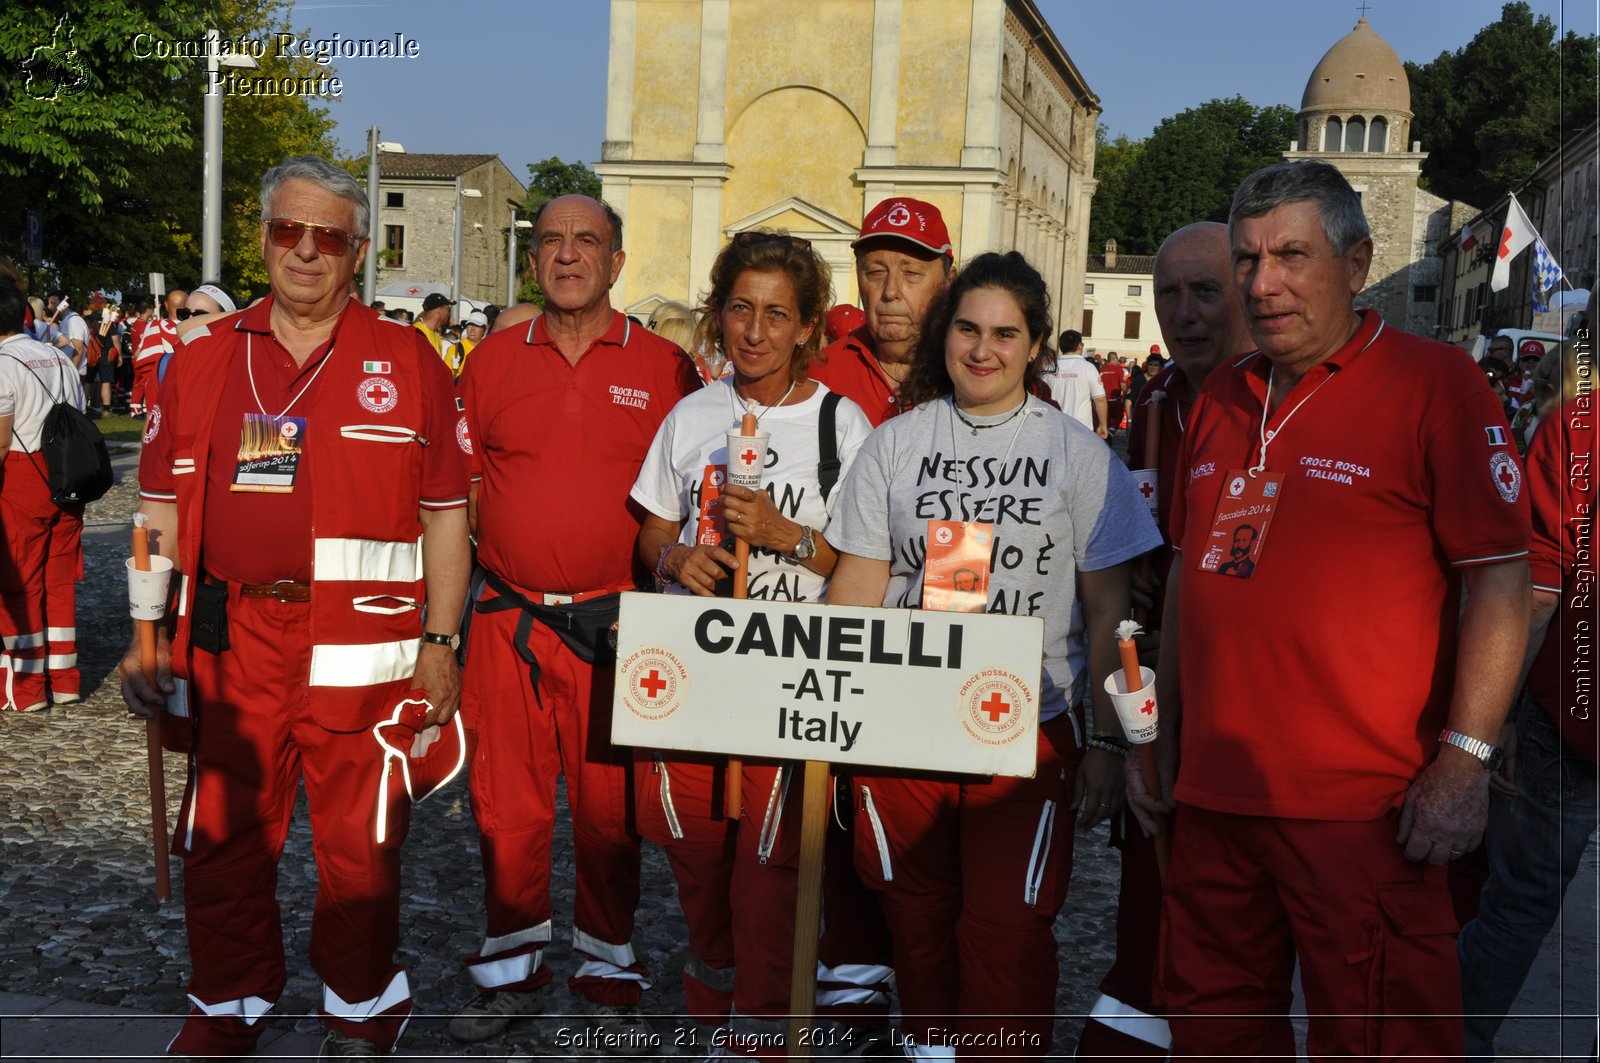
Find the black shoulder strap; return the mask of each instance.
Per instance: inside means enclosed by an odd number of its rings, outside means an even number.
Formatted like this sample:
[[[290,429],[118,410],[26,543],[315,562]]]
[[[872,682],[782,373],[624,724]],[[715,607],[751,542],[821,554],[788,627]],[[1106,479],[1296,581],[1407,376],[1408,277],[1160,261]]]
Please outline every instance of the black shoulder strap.
[[[825,502],[838,480],[841,468],[836,435],[836,412],[841,396],[839,392],[829,391],[823,398],[819,419],[819,448],[818,479],[822,497]]]

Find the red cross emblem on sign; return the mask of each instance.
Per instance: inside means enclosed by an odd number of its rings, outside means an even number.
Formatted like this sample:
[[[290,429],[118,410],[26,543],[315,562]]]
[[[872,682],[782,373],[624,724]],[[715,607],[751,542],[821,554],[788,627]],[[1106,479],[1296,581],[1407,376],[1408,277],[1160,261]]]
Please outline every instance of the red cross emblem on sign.
[[[658,670],[652,669],[648,676],[639,680],[640,687],[644,689],[649,698],[656,698],[667,685],[667,681],[660,677]]]
[[[1155,700],[1147,698],[1144,704],[1140,708],[1140,712],[1145,715],[1153,715],[1155,708]]]
[[[989,715],[991,723],[998,723],[1001,717],[1005,715],[1010,709],[1009,704],[1003,700],[998,692],[993,692],[987,701],[979,705],[979,709],[985,712]]]
[[[1150,496],[1154,493],[1154,488],[1148,481],[1141,484],[1139,488],[1140,493],[1148,500]]]
[[[367,390],[366,395],[375,405],[381,406],[385,403],[389,396],[389,391],[380,384],[375,384]]]
[[[739,455],[742,461],[747,465],[755,463],[759,456],[751,447]]]
[[[421,290],[417,286],[413,286],[407,289],[409,295],[414,296],[420,294]]]

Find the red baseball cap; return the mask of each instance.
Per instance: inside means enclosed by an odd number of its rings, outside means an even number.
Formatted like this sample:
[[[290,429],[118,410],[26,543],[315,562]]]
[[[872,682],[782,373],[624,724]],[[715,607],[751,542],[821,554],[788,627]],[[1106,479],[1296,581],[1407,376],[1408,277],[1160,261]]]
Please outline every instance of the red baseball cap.
[[[879,203],[868,212],[863,222],[859,237],[851,245],[856,247],[866,240],[879,237],[891,237],[903,240],[935,254],[953,256],[953,250],[948,231],[938,208],[927,202],[907,197],[893,197]]]
[[[1540,341],[1535,339],[1526,339],[1521,342],[1518,351],[1519,360],[1529,358],[1541,359],[1546,352],[1544,344]]]
[[[383,752],[385,767],[382,785],[386,795],[390,775],[398,776],[412,802],[420,802],[452,780],[466,763],[466,742],[460,714],[442,726],[428,726],[425,715],[432,706],[422,690],[411,690],[394,706],[390,716],[374,725],[372,731]]]
[[[833,342],[866,322],[865,315],[862,310],[851,304],[838,304],[829,310],[825,318],[825,332],[829,342]]]

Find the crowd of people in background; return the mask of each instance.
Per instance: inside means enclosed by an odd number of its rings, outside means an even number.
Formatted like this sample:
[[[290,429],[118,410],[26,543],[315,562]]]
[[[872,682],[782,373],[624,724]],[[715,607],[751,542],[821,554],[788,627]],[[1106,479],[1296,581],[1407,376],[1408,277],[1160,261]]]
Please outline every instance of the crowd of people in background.
[[[1567,476],[1568,452],[1594,455],[1592,345],[1494,338],[1480,367],[1458,349],[1407,335],[1357,305],[1373,250],[1358,196],[1332,166],[1281,162],[1246,179],[1228,222],[1174,231],[1154,260],[1154,294],[1163,341],[1142,360],[1091,351],[1054,317],[1045,279],[1020,253],[958,255],[937,206],[901,195],[871,207],[852,246],[861,306],[836,305],[829,266],[805,239],[780,231],[739,232],[720,251],[697,305],[662,303],[641,323],[609,302],[625,259],[622,217],[585,195],[555,198],[535,217],[530,261],[546,302],[478,311],[429,294],[416,316],[354,297],[371,214],[359,184],[336,166],[306,155],[263,177],[261,247],[272,290],[246,307],[215,282],[126,303],[27,298],[15,273],[0,277],[0,504],[9,562],[1,576],[6,706],[28,712],[79,699],[71,583],[81,572],[82,507],[58,507],[37,486],[40,423],[50,402],[145,417],[139,501],[157,550],[184,574],[153,678],[131,648],[120,669],[123,696],[191,765],[178,832],[193,975],[174,1055],[249,1055],[286,980],[273,881],[299,780],[306,782],[319,876],[310,961],[325,984],[326,1058],[390,1054],[413,1007],[398,948],[400,865],[414,784],[377,783],[420,737],[416,771],[462,756],[480,840],[487,925],[463,967],[477,992],[448,1026],[466,1044],[499,1037],[524,1017],[575,1010],[616,1044],[641,1044],[654,972],[632,944],[644,839],[667,853],[686,923],[684,997],[706,1054],[770,1057],[790,998],[799,820],[795,764],[623,747],[610,742],[618,600],[628,590],[873,607],[1029,614],[1043,619],[1036,772],[1030,779],[838,767],[825,848],[817,1010],[851,1052],[923,1059],[1044,1056],[1052,1046],[1058,973],[1053,925],[1068,896],[1076,834],[1106,822],[1122,860],[1116,959],[1081,1035],[1079,1059],[1293,1056],[1290,976],[1302,970],[1312,1056],[1493,1055],[1493,1038],[1593,829],[1596,728],[1560,711],[1573,692],[1550,631],[1585,576],[1571,514],[1593,512],[1594,484]],[[1110,703],[1117,622],[1133,615],[1162,710],[1152,778]],[[568,998],[553,1001],[551,849],[562,780],[576,855]],[[748,413],[770,437],[764,491],[728,484],[726,430]],[[1001,488],[969,471],[1025,460],[1033,473]],[[1559,807],[1573,777],[1586,780],[1587,826]],[[1488,825],[1488,883],[1462,876]],[[925,474],[960,505],[930,517]],[[990,567],[1002,541],[1031,563]]]

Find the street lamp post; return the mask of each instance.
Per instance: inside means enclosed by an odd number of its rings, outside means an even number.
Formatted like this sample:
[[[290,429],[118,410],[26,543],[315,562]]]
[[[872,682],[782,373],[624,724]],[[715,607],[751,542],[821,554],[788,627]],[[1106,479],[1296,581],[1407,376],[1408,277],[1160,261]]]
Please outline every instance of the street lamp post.
[[[455,180],[455,206],[453,260],[453,270],[451,296],[453,303],[459,303],[462,296],[461,289],[462,241],[463,211],[462,198],[481,198],[482,192],[475,188],[462,188],[459,175]]]
[[[517,200],[506,199],[511,211],[511,222],[508,228],[507,259],[507,295],[505,305],[508,307],[516,303],[516,263],[517,229],[532,229],[532,221],[517,219],[517,211],[521,208]]]
[[[255,68],[259,65],[250,55],[237,53],[221,55],[220,30],[210,29],[206,32],[207,78],[203,109],[203,166],[202,281],[221,281],[222,143],[222,88],[219,73],[221,67]]]

